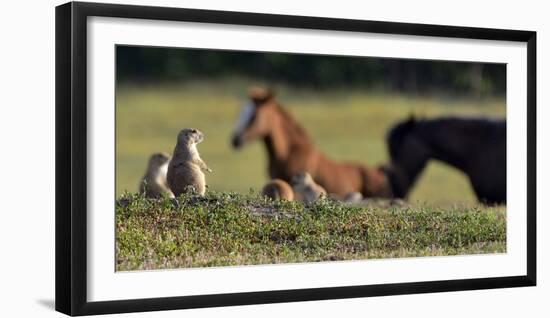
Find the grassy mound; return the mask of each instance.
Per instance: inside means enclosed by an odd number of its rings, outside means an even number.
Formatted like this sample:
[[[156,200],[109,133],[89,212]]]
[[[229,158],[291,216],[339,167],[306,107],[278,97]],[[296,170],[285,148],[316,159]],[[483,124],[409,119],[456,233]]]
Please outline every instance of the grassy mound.
[[[325,200],[306,206],[297,202],[270,201],[253,194],[219,193],[211,192],[205,197],[182,196],[175,200],[166,199],[151,200],[136,194],[124,194],[116,204],[116,268],[120,271],[146,269],[309,262],[378,258],[493,253],[506,252],[506,216],[504,207],[468,206],[456,206],[441,208],[425,205],[393,205],[387,201],[372,201],[360,206],[353,206],[330,200]]]

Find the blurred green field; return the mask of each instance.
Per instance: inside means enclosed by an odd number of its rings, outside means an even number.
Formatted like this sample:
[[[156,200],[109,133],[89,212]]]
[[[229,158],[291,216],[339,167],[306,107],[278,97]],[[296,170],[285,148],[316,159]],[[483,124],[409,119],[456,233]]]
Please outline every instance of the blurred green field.
[[[257,192],[268,179],[266,155],[261,142],[256,142],[238,151],[232,150],[229,140],[241,106],[246,100],[247,87],[255,83],[242,80],[231,81],[221,80],[216,82],[200,82],[177,85],[138,85],[122,84],[117,86],[116,103],[116,196],[120,196],[124,191],[135,192],[145,169],[149,155],[154,152],[163,151],[171,154],[180,128],[188,127],[198,128],[205,133],[205,141],[198,146],[202,158],[214,172],[206,176],[209,188],[218,191],[234,191],[247,194],[252,188]],[[280,85],[275,85],[279,102],[286,107],[308,131],[318,146],[333,159],[359,161],[373,166],[388,161],[384,135],[392,125],[412,113],[418,116],[431,117],[454,114],[470,116],[505,116],[505,100],[491,99],[481,101],[446,97],[409,96],[353,90],[318,91],[312,90],[299,90]],[[438,162],[431,162],[417,184],[410,197],[411,201],[443,203],[454,202],[475,203],[475,198],[466,178],[459,171]]]

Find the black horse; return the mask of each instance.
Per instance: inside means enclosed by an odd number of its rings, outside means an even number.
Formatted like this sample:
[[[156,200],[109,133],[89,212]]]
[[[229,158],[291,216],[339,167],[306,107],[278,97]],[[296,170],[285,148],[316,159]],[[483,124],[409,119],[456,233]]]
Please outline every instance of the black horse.
[[[464,172],[468,176],[479,201],[489,204],[506,203],[506,124],[505,120],[473,118],[457,118],[453,117],[425,120],[417,120],[413,117],[395,125],[389,132],[387,136],[387,142],[391,159],[391,165],[385,169],[389,178],[394,196],[400,198],[406,197],[420,174],[430,159],[435,159],[449,164]]]

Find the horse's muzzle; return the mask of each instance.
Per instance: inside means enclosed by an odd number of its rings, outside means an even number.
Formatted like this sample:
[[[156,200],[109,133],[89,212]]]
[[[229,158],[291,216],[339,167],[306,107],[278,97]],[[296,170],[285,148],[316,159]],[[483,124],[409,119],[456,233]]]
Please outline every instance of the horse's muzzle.
[[[244,142],[243,143],[243,138],[239,135],[234,135],[231,140],[231,143],[234,149],[238,149],[241,148]]]

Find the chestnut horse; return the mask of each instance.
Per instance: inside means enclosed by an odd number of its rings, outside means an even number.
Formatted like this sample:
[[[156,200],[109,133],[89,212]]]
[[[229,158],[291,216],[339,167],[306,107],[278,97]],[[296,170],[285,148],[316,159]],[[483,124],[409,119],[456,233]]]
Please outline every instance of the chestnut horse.
[[[233,147],[237,149],[249,142],[259,139],[263,141],[268,157],[268,171],[271,179],[279,178],[290,183],[293,176],[301,172],[308,172],[313,177],[314,181],[323,187],[330,194],[342,199],[351,192],[359,192],[365,197],[391,197],[390,187],[385,175],[381,170],[368,167],[360,164],[347,162],[337,162],[330,159],[318,149],[304,128],[295,120],[292,115],[276,102],[273,92],[267,89],[257,88],[250,90],[250,100],[243,108],[232,138]]]
[[[427,120],[416,120],[412,117],[395,125],[388,133],[387,142],[391,159],[391,165],[386,170],[394,195],[400,198],[406,197],[418,177],[430,159],[440,160],[464,172],[467,176],[479,201],[486,203],[506,203],[506,120],[456,118],[452,117]]]

